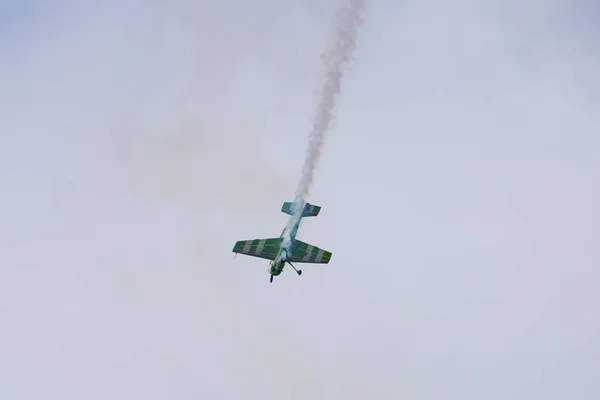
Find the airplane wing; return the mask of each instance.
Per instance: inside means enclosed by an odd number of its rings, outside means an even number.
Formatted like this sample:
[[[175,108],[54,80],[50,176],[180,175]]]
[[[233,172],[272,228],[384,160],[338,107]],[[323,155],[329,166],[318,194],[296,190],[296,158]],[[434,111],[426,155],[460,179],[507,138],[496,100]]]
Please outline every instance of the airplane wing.
[[[237,241],[232,250],[233,252],[265,259],[274,260],[280,249],[284,238],[270,238],[268,239],[258,239]]]
[[[290,261],[298,263],[309,263],[326,264],[330,261],[332,253],[319,248],[298,240],[294,240],[292,244],[292,256]]]

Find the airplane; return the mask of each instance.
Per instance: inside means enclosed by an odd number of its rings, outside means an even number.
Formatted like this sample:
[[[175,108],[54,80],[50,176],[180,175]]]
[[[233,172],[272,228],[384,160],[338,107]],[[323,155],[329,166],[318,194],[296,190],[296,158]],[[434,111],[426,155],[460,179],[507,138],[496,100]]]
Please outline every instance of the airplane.
[[[242,254],[270,260],[268,270],[270,274],[270,282],[273,283],[273,277],[281,274],[287,262],[298,273],[296,274],[301,275],[303,271],[297,269],[292,263],[328,264],[331,258],[332,253],[306,243],[295,238],[302,218],[309,217],[316,217],[319,213],[322,207],[305,203],[302,199],[298,199],[294,202],[284,202],[281,211],[291,216],[289,221],[283,230],[279,238],[258,239],[237,241],[234,246],[232,251],[237,254]],[[303,204],[304,206],[301,213],[299,212]]]

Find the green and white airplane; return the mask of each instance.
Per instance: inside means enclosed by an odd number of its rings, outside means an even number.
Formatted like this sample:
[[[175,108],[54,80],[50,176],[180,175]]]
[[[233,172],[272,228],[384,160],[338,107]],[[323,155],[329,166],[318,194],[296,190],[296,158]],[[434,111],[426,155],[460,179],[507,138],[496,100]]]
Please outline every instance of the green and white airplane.
[[[258,239],[237,241],[232,251],[237,254],[238,253],[261,258],[271,260],[269,264],[270,282],[273,282],[273,277],[281,274],[286,263],[291,265],[298,275],[302,274],[301,270],[296,269],[292,262],[301,263],[324,264],[329,263],[332,253],[306,243],[296,239],[296,235],[302,218],[307,217],[315,217],[319,214],[321,207],[309,204],[300,199],[295,202],[284,202],[281,211],[291,216],[290,220],[282,232],[279,238]],[[302,213],[296,212],[296,205],[299,211],[303,204]]]

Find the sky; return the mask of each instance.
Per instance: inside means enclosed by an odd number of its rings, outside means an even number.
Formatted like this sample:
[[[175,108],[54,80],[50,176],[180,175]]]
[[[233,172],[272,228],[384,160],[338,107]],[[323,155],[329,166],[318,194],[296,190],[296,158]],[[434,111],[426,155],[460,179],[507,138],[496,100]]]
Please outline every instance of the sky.
[[[553,0],[370,1],[351,71],[345,75],[334,123],[318,165],[309,202],[323,207],[319,216],[303,222],[297,238],[334,253],[329,265],[306,265],[300,278],[287,269],[270,285],[267,261],[230,253],[236,240],[277,237],[287,220],[280,204],[293,199],[324,74],[320,55],[327,47],[332,17],[341,0],[113,1],[56,0],[52,2],[0,0],[0,397],[4,399],[240,399],[597,399],[600,395],[600,271],[599,229],[600,55],[596,32],[600,11],[595,1]]]

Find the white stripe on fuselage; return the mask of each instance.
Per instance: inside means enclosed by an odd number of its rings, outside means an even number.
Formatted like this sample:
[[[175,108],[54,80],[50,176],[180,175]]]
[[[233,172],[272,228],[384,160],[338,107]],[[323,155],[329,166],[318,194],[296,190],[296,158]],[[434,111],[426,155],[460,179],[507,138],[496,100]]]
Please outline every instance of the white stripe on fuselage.
[[[302,217],[302,212],[299,212],[298,215],[292,215],[287,223],[281,236],[285,238],[294,239],[300,224]]]

